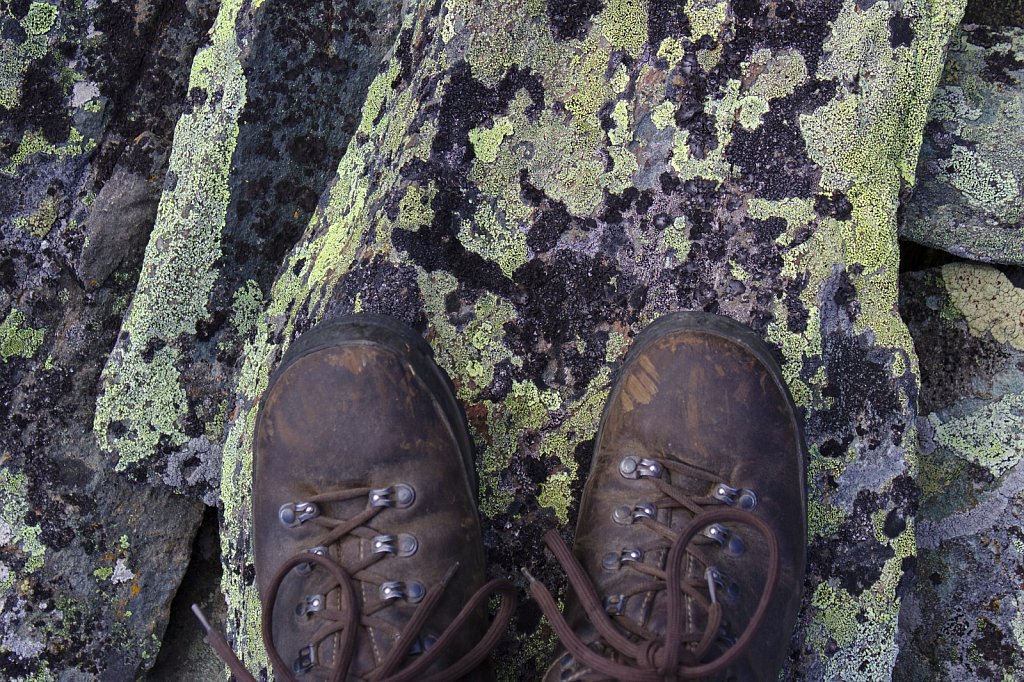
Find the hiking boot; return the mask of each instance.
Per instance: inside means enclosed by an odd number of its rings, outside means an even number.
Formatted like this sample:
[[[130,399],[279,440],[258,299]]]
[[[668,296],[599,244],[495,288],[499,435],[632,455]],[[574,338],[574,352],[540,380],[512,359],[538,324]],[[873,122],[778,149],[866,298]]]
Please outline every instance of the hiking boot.
[[[532,578],[530,587],[564,646],[545,676],[546,681],[614,679],[627,680],[699,679],[734,680],[776,680],[785,658],[801,600],[806,542],[805,444],[795,408],[770,349],[753,331],[727,318],[703,313],[677,313],[662,317],[637,337],[610,392],[595,443],[595,454],[582,502],[572,551],[553,531],[544,540],[568,573],[570,587],[564,619],[550,593]]]
[[[271,379],[260,406],[254,433],[253,540],[256,579],[263,604],[263,638],[278,679],[292,679],[310,673],[310,679],[455,680],[476,669],[503,633],[514,606],[514,591],[507,581],[486,582],[482,539],[476,506],[472,453],[466,426],[447,375],[433,362],[429,346],[413,331],[387,318],[361,315],[319,325],[293,344]],[[486,618],[487,600],[496,593],[504,597],[500,613],[488,630]]]

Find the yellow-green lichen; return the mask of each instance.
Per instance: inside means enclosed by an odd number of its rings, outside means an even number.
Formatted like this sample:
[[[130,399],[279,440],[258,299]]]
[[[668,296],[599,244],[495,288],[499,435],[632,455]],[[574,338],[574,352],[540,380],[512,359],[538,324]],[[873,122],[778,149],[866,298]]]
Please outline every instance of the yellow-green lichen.
[[[655,126],[660,130],[667,128],[674,125],[675,106],[669,100],[655,106],[651,114],[651,119]]]
[[[935,428],[935,440],[940,446],[948,449],[958,457],[982,466],[997,478],[1019,463],[1024,456],[1024,432],[1020,427],[1024,414],[1024,395],[1008,394],[995,401],[987,404],[966,415],[943,422],[934,414],[929,417]]]
[[[213,43],[196,54],[190,77],[190,89],[221,92],[220,96],[182,116],[177,123],[168,169],[178,177],[175,187],[162,194],[135,295],[122,327],[122,337],[103,374],[103,391],[98,399],[94,427],[98,443],[106,450],[119,452],[118,469],[152,456],[162,437],[178,447],[187,440],[181,429],[188,407],[177,364],[181,356],[175,345],[179,336],[196,334],[197,324],[206,317],[208,300],[218,275],[216,264],[221,254],[221,234],[229,201],[228,174],[239,130],[238,119],[246,100],[246,83],[239,58],[239,48],[233,29],[240,0],[223,4],[213,29]],[[149,358],[143,357],[154,342],[164,346]],[[117,421],[117,432],[109,429]]]
[[[97,400],[93,429],[100,447],[109,451],[113,449],[116,441],[119,457],[116,469],[123,470],[130,465],[153,456],[164,438],[168,445],[182,446],[187,440],[179,420],[187,411],[188,404],[176,364],[181,354],[169,346],[155,352],[148,361],[142,358],[140,349],[129,348],[127,352],[117,349],[112,353],[104,391]]]
[[[569,474],[565,472],[558,472],[548,477],[541,485],[541,493],[537,496],[538,504],[542,507],[547,507],[553,509],[560,523],[568,524],[568,511],[572,500],[573,492],[571,486],[572,480]]]
[[[624,64],[620,64],[616,69],[611,78],[610,83],[613,91],[617,94],[621,94],[625,92],[629,84],[629,73]]]
[[[691,242],[689,238],[690,225],[688,220],[683,216],[678,216],[673,221],[661,234],[661,239],[665,249],[679,262],[685,261],[689,253],[691,246]]]
[[[262,314],[265,304],[262,292],[257,282],[250,279],[238,288],[233,295],[232,310],[232,323],[239,338],[246,338],[251,334]]]
[[[28,11],[21,22],[22,27],[29,36],[39,36],[50,32],[56,20],[58,13],[58,8],[54,5],[43,2],[32,2],[29,7]]]
[[[19,216],[14,219],[14,224],[35,237],[42,238],[46,236],[57,220],[58,204],[56,197],[47,195],[41,202],[38,208],[27,216]]]
[[[950,302],[966,322],[972,336],[990,336],[998,342],[1010,345],[1018,350],[1024,350],[1024,289],[1017,288],[1004,273],[993,267],[974,263],[951,263],[943,266],[942,275]]]
[[[745,66],[745,71],[751,79],[743,90],[745,95],[768,100],[790,95],[797,87],[807,80],[808,74],[803,56],[795,50],[788,49],[775,53],[764,48],[754,52],[749,61]]]
[[[709,36],[717,39],[720,31],[728,24],[728,3],[724,0],[691,0],[686,7],[686,13],[689,19],[691,31],[691,40],[696,41],[705,36]]]
[[[497,156],[499,146],[504,139],[515,132],[514,126],[509,118],[501,117],[493,121],[491,126],[476,128],[469,132],[469,140],[473,147],[476,158],[485,163],[493,163]]]
[[[647,0],[607,0],[604,10],[593,19],[604,37],[617,49],[622,49],[634,57],[638,57],[646,44],[648,16]]]
[[[513,272],[527,261],[526,232],[513,226],[505,226],[495,214],[494,210],[488,203],[481,203],[472,219],[461,222],[458,238],[465,247],[487,259],[497,263],[506,276],[511,277]]]
[[[46,550],[41,539],[41,530],[38,526],[26,523],[25,519],[30,507],[27,497],[27,477],[21,473],[15,473],[5,467],[0,469],[0,548],[4,549],[0,563],[0,593],[8,595],[17,578],[5,561],[20,556],[25,558],[24,568],[19,569],[19,575],[23,577],[38,570],[43,566]]]
[[[49,142],[41,131],[29,130],[25,132],[19,145],[9,162],[1,171],[8,174],[16,174],[24,162],[36,155],[47,155],[62,159],[89,151],[95,146],[95,141],[85,139],[79,130],[71,127],[67,142],[60,144],[54,144]]]
[[[769,103],[764,99],[759,97],[749,96],[742,97],[738,104],[738,120],[741,125],[748,130],[752,130],[758,127],[761,123],[763,115],[769,111]]]
[[[33,358],[44,338],[45,334],[45,329],[34,329],[25,325],[25,315],[13,307],[0,325],[0,358],[5,362],[12,357]]]

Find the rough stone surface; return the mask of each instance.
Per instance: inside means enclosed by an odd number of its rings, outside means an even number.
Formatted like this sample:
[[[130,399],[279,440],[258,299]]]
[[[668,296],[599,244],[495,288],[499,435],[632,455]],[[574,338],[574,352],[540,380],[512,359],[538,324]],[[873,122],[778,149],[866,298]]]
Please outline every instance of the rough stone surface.
[[[714,310],[746,322],[775,345],[804,416],[811,445],[810,562],[805,604],[786,674],[805,679],[878,680],[890,675],[898,652],[897,615],[915,568],[917,366],[908,332],[895,312],[897,283],[896,210],[901,190],[913,183],[926,110],[941,71],[947,41],[963,10],[963,2],[817,0],[805,3],[699,0],[689,3],[619,0],[575,6],[538,0],[409,3],[392,57],[370,86],[357,130],[294,248],[284,256],[272,285],[249,288],[234,309],[246,311],[245,339],[236,391],[228,398],[220,496],[224,506],[224,582],[230,634],[250,667],[264,667],[250,544],[251,441],[256,401],[289,342],[322,318],[363,310],[398,316],[425,334],[458,387],[477,443],[486,541],[493,574],[517,577],[522,564],[555,587],[562,579],[539,543],[546,528],[571,529],[598,418],[610,379],[632,336],[666,310]],[[139,288],[104,386],[107,406],[132,398],[116,375],[142,377],[140,399],[161,409],[146,416],[97,420],[99,440],[121,452],[120,467],[147,461],[166,472],[151,443],[185,454],[196,436],[219,448],[204,400],[210,385],[190,367],[204,367],[218,381],[203,334],[226,315],[216,289],[236,262],[218,257],[231,235],[226,217],[242,191],[229,160],[243,139],[248,98],[245,52],[255,32],[249,6],[228,0],[221,7],[210,48],[196,59],[190,93],[197,106],[179,122],[170,162],[175,181],[164,194]],[[526,601],[499,662],[503,679],[529,678],[552,649],[551,633]]]
[[[901,237],[975,260],[1024,265],[1024,163],[1020,151],[1024,146],[1024,27],[964,26],[952,42],[943,77],[930,109],[919,167],[919,183],[907,205],[900,231]]]
[[[1024,417],[1024,270],[956,262],[937,269],[903,275],[900,308],[921,353],[920,473],[918,479],[921,490],[917,526],[918,553],[915,588],[902,607],[901,622],[908,638],[897,664],[898,680],[1003,680],[1024,678],[1024,598],[1021,591],[1024,569],[1024,440],[1020,426]]]
[[[202,513],[202,504],[117,474],[95,444],[92,425],[99,376],[134,288],[163,175],[160,159],[170,150],[172,124],[185,105],[186,84],[193,56],[214,16],[214,2],[151,2],[147,4],[11,2],[0,8],[0,320],[0,501],[0,678],[7,680],[133,679],[152,662],[165,627],[170,602],[187,564],[187,549]]]
[[[980,24],[1003,27],[1024,26],[1024,0],[999,0],[995,2],[991,0],[968,0],[964,18],[964,23]]]
[[[95,432],[101,448],[114,454],[117,468],[217,504],[220,473],[220,456],[235,364],[242,342],[251,335],[268,289],[283,257],[299,237],[355,129],[365,94],[396,34],[400,1],[338,0],[326,4],[276,0],[272,2],[223,2],[208,45],[196,57],[188,87],[187,108],[176,127],[166,182],[149,222],[153,227],[140,280],[104,374],[103,390],[96,407]],[[135,197],[116,197],[125,205]]]

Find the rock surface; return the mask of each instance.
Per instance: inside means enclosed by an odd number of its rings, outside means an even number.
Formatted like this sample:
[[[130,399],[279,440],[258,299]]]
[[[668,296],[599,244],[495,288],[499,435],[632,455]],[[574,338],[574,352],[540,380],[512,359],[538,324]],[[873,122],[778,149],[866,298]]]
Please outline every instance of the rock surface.
[[[160,644],[171,600],[187,564],[188,548],[202,514],[202,504],[118,474],[96,446],[92,426],[99,376],[133,291],[160,189],[173,121],[185,106],[186,84],[193,55],[213,17],[214,2],[158,2],[140,10],[126,3],[7,2],[0,10],[0,378],[4,388],[0,409],[0,675],[5,680],[133,679],[151,663]]]
[[[921,442],[917,536],[916,588],[904,604],[900,621],[909,636],[896,668],[899,680],[990,680],[1020,679],[1024,674],[1024,598],[1021,591],[1024,567],[1024,439],[1020,427],[1024,415],[1024,270],[967,263],[950,263],[942,268],[903,275],[900,308],[921,353],[921,413],[918,431]]]
[[[931,105],[919,167],[919,183],[907,205],[900,230],[901,237],[975,260],[1024,265],[1024,163],[1020,151],[1024,146],[1024,27],[964,26],[952,42],[942,81]]]
[[[251,437],[256,403],[271,371],[293,339],[321,319],[361,310],[399,316],[425,334],[455,381],[480,453],[481,501],[491,572],[516,578],[522,564],[553,587],[563,584],[560,572],[540,547],[543,532],[554,526],[570,534],[604,395],[632,336],[661,314],[676,309],[714,310],[746,322],[776,347],[805,419],[811,448],[809,580],[787,676],[802,679],[880,680],[896,674],[1018,664],[1007,649],[1016,607],[973,622],[976,636],[961,638],[946,622],[924,621],[920,605],[967,594],[961,614],[973,613],[977,594],[937,568],[950,592],[910,589],[923,564],[915,549],[944,548],[947,517],[921,506],[931,474],[915,453],[919,430],[929,456],[973,436],[944,426],[966,417],[996,424],[1004,413],[1001,393],[995,408],[919,420],[917,356],[897,311],[896,213],[901,193],[912,184],[927,110],[963,0],[356,2],[330,4],[221,0],[207,46],[192,57],[209,23],[210,2],[115,3],[69,9],[44,2],[14,2],[2,12],[0,215],[4,248],[0,378],[15,389],[3,398],[0,540],[0,672],[11,678],[134,679],[151,661],[205,501],[222,504],[226,623],[239,651],[253,669],[264,667],[250,547]],[[498,658],[502,679],[528,679],[553,646],[551,634],[525,601]],[[950,562],[969,567],[982,551],[965,546]],[[1002,461],[987,471],[1001,487],[1014,476]],[[923,656],[933,642],[952,642],[948,658]],[[993,316],[976,323],[1013,337]]]
[[[912,183],[928,103],[940,74],[946,43],[963,10],[962,2],[770,2],[539,2],[472,2],[409,3],[393,56],[370,87],[358,128],[302,234],[261,296],[241,297],[250,322],[241,361],[236,391],[229,396],[223,475],[225,587],[229,630],[247,663],[262,667],[248,513],[254,404],[289,342],[322,318],[362,310],[395,315],[424,333],[460,389],[478,447],[484,524],[493,574],[517,576],[520,564],[555,586],[562,578],[539,544],[546,528],[571,529],[601,405],[617,363],[635,333],[665,311],[683,308],[718,311],[748,323],[777,347],[792,389],[805,414],[811,446],[811,557],[804,613],[794,638],[789,675],[810,679],[878,680],[890,675],[898,652],[897,616],[914,570],[917,369],[909,334],[896,313],[897,259],[895,214],[901,189]],[[170,162],[177,183],[165,194],[135,301],[108,372],[104,396],[123,391],[117,375],[151,377],[131,399],[163,407],[159,419],[136,420],[111,441],[110,421],[97,421],[99,439],[127,454],[139,442],[166,442],[171,452],[186,452],[193,414],[208,425],[206,376],[222,381],[201,336],[232,316],[215,284],[235,275],[218,254],[233,237],[225,216],[239,196],[231,153],[246,135],[244,55],[257,30],[238,2],[224,2],[208,50],[195,62],[192,96],[200,104],[180,121]],[[553,646],[535,607],[525,602],[500,663],[504,679],[528,678]]]

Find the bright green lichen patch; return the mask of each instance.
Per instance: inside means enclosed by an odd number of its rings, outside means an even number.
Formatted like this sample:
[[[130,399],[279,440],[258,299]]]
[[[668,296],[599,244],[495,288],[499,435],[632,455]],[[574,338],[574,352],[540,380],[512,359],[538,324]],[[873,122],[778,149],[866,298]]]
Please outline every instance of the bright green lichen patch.
[[[717,38],[720,31],[727,26],[728,18],[728,3],[724,0],[693,0],[687,4],[686,12],[690,22],[691,30],[691,38],[696,41],[705,36]]]
[[[262,292],[257,282],[250,279],[237,289],[233,297],[232,312],[232,322],[240,338],[248,338],[254,329],[262,314],[264,307],[264,301]]]
[[[514,127],[510,119],[503,117],[494,121],[491,127],[477,128],[469,132],[469,140],[473,146],[477,158],[484,163],[493,163],[497,156],[497,149],[505,137],[514,133]]]
[[[117,350],[111,355],[103,375],[104,389],[98,400],[94,428],[99,443],[106,450],[119,452],[118,468],[151,457],[163,437],[175,446],[187,442],[181,426],[189,408],[176,364],[180,355],[174,344],[181,335],[195,335],[197,324],[207,316],[207,304],[217,276],[216,262],[220,255],[221,234],[229,201],[228,172],[238,134],[238,117],[245,102],[245,80],[239,60],[239,49],[233,29],[238,3],[224,4],[213,28],[213,44],[196,54],[190,79],[190,89],[219,92],[221,96],[180,117],[167,171],[177,177],[176,185],[162,195],[136,292],[123,326]],[[149,358],[144,357],[153,343],[162,348]],[[120,425],[115,433],[109,428],[116,422]]]
[[[990,334],[997,342],[1009,344],[1019,350],[1024,350],[1024,290],[1015,287],[1005,275],[994,267],[968,263],[950,263],[942,267],[942,275],[951,303],[967,322],[970,333],[975,336]]]
[[[967,148],[960,145],[953,145],[952,157],[945,169],[947,173],[948,180],[970,200],[987,211],[997,215],[1009,223],[1015,223],[1019,221],[1020,193],[1017,179],[1012,172],[1002,172],[994,167],[985,159],[980,157]]]
[[[12,307],[0,327],[0,357],[5,363],[11,357],[32,358],[41,344],[45,335],[45,329],[35,329],[25,326],[25,315],[20,311]]]
[[[501,224],[494,211],[488,204],[481,204],[471,220],[462,221],[459,233],[460,241],[469,249],[490,260],[497,262],[505,274],[510,277],[514,271],[526,261],[527,251],[525,231],[509,228]]]
[[[646,31],[639,27],[647,27],[647,0],[607,0],[604,11],[595,18],[595,22],[609,42],[616,48],[625,50],[634,57],[638,57],[645,44]]]
[[[747,72],[754,79],[743,89],[744,95],[769,100],[789,95],[807,79],[808,74],[803,56],[797,51],[789,49],[774,53],[764,48],[755,52],[746,68]]]
[[[38,570],[43,565],[46,550],[41,540],[41,530],[38,526],[27,524],[25,519],[30,507],[27,497],[27,480],[24,474],[11,472],[8,468],[0,468],[0,548],[4,549],[0,563],[0,593],[7,595],[17,578],[10,567],[5,562],[24,557],[24,567],[19,569],[18,575],[23,577]]]
[[[14,218],[15,225],[38,238],[42,238],[47,235],[57,219],[58,204],[56,197],[47,195],[36,210],[27,216]]]
[[[97,401],[94,429],[98,443],[102,449],[112,450],[116,442],[119,454],[117,469],[122,471],[129,465],[153,456],[164,438],[171,445],[179,446],[188,441],[178,420],[187,410],[187,402],[176,364],[180,354],[168,346],[155,352],[149,362],[143,359],[139,350],[130,348],[127,354],[117,348],[112,355],[108,370],[106,389]],[[111,433],[112,428],[116,428],[118,435]]]
[[[32,2],[29,7],[28,11],[20,23],[29,36],[37,36],[46,34],[52,29],[58,14],[58,9],[56,6],[42,2]]]
[[[7,166],[1,171],[8,174],[15,174],[28,159],[37,154],[48,155],[61,159],[76,155],[87,151],[95,146],[95,140],[86,140],[76,128],[71,128],[67,142],[62,144],[53,144],[48,141],[42,132],[33,130],[26,131],[18,147]]]
[[[1024,415],[1024,395],[1007,395],[966,415],[943,423],[933,414],[929,418],[935,424],[936,442],[949,449],[962,459],[978,464],[991,472],[993,476],[998,477],[1020,462],[1024,455],[1024,432],[1020,428]]]
[[[568,523],[568,512],[572,496],[571,484],[572,480],[569,474],[565,472],[559,472],[554,474],[541,484],[541,491],[537,498],[540,506],[552,508],[560,522],[564,524]]]

